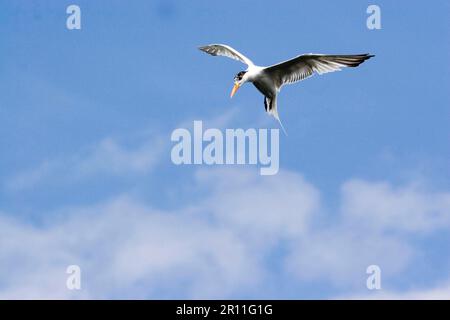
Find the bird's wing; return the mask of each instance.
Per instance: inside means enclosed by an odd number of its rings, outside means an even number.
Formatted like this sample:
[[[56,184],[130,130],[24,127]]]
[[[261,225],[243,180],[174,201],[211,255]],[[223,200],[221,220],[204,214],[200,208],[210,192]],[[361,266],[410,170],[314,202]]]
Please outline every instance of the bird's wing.
[[[278,89],[285,84],[289,84],[306,79],[316,73],[321,74],[330,72],[339,71],[345,67],[356,67],[369,58],[373,57],[373,55],[366,54],[352,55],[332,55],[310,54],[305,54],[284,62],[265,68],[265,72],[273,79]]]
[[[219,44],[213,44],[205,46],[199,47],[199,49],[211,55],[216,56],[223,56],[236,60],[240,61],[245,64],[249,66],[253,66],[254,65],[252,61],[242,54],[238,52],[238,51],[227,45]]]

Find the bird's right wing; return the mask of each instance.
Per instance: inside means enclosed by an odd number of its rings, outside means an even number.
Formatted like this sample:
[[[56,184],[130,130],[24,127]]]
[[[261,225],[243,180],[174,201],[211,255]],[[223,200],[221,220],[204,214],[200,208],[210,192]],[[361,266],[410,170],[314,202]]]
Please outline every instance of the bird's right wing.
[[[249,66],[253,66],[254,65],[252,61],[242,54],[236,50],[229,46],[221,44],[212,44],[205,46],[199,47],[199,49],[211,55],[216,56],[223,56],[236,60],[240,61],[245,64]]]
[[[373,55],[366,54],[352,55],[332,55],[310,54],[305,54],[292,59],[266,68],[265,71],[274,81],[278,89],[285,84],[289,84],[306,79],[316,73],[321,74],[330,72],[339,71],[345,67],[356,67],[369,58],[373,57]]]

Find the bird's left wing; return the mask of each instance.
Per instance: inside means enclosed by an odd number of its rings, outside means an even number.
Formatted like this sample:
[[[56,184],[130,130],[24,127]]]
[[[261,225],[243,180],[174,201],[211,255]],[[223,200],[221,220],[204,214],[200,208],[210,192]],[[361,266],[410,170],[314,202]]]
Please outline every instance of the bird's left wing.
[[[278,89],[285,84],[289,84],[306,79],[316,73],[321,74],[330,72],[339,71],[345,67],[356,67],[369,58],[373,57],[373,55],[366,54],[352,55],[332,55],[310,54],[305,54],[284,62],[268,67],[264,70],[274,81]]]
[[[254,65],[252,61],[242,54],[228,45],[220,44],[213,44],[205,46],[199,47],[199,49],[211,55],[216,56],[223,56],[236,60],[240,61],[245,64],[249,66],[253,66]]]

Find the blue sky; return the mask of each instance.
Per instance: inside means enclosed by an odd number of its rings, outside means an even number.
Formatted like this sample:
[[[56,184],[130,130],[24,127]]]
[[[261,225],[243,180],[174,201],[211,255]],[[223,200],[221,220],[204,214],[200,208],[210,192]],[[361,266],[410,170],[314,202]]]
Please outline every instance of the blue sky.
[[[246,1],[239,3],[200,1],[135,1],[126,4],[122,1],[48,1],[44,2],[10,1],[0,4],[0,151],[0,297],[123,298],[290,298],[381,297],[450,297],[450,244],[449,104],[449,3],[445,1],[407,3],[387,1],[343,1]],[[212,58],[197,50],[199,44],[226,43],[243,52],[259,65],[270,65],[303,53],[371,53],[377,56],[356,69],[315,77],[283,89],[278,102],[280,115],[289,135],[280,135],[280,174],[261,178],[255,166],[174,166],[170,160],[171,131],[180,127],[192,128],[193,120],[203,120],[206,126],[226,128],[277,128],[277,123],[265,114],[262,96],[250,84],[241,89],[233,100],[228,99],[234,75],[246,67],[226,58]],[[365,289],[366,266],[378,263],[383,271],[383,291],[373,292]],[[77,263],[83,271],[83,291],[65,289],[65,267]],[[66,7],[74,2],[82,8],[82,30],[66,30]],[[382,30],[371,30],[366,28],[366,7],[374,3],[381,7]]]

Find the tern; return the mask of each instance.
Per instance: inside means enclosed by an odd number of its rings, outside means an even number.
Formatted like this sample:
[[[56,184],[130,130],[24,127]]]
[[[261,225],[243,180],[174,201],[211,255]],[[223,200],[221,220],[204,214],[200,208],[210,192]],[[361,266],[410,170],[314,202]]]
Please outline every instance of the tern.
[[[356,67],[368,59],[374,56],[369,54],[341,55],[309,54],[300,55],[294,58],[271,66],[265,67],[255,65],[250,59],[230,46],[222,44],[212,44],[199,47],[200,50],[214,56],[224,56],[241,62],[247,65],[247,69],[236,74],[234,78],[234,85],[231,94],[231,98],[244,83],[251,82],[264,96],[265,111],[277,119],[282,129],[286,133],[280,119],[277,109],[277,96],[282,86],[288,84],[296,83],[310,77],[316,73],[321,74],[338,71],[345,67]]]

